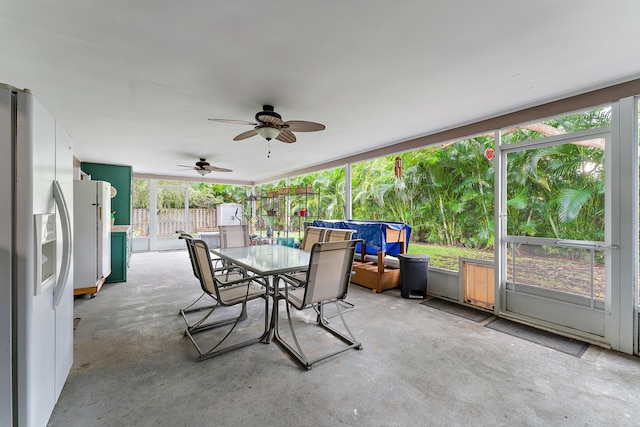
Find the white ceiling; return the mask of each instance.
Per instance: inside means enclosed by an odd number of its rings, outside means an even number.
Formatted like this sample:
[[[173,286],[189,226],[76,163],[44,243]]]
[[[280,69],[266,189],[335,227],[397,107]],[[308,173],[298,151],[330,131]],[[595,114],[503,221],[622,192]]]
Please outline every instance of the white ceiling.
[[[637,25],[640,3],[636,0],[593,0],[483,1],[367,0],[175,1],[143,0],[4,0],[0,2],[0,82],[31,90],[73,138],[75,154],[83,161],[132,165],[135,173],[199,177],[194,170],[177,171],[176,164],[191,164],[204,156],[214,165],[233,169],[233,173],[211,173],[205,180],[261,181],[307,167],[577,93],[637,78],[640,71]],[[237,143],[231,139],[251,126],[210,122],[208,117],[252,120],[263,104],[272,104],[285,120],[308,120],[326,124],[325,132],[297,133],[297,144],[271,143],[271,158],[267,158],[267,142],[258,136]]]

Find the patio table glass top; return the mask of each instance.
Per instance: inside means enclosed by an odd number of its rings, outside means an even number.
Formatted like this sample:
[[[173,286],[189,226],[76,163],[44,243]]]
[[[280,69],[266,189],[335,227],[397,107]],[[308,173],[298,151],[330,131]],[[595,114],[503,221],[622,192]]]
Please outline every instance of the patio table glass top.
[[[227,261],[245,268],[247,270],[259,275],[264,276],[276,275],[291,272],[305,270],[307,269],[310,257],[310,253],[299,249],[286,246],[274,245],[254,245],[250,246],[227,248],[215,248],[209,249],[212,253]]]

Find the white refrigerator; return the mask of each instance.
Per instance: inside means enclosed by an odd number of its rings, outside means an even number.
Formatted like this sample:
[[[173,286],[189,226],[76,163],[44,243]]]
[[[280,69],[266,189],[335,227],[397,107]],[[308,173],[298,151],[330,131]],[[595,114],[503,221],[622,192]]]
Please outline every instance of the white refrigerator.
[[[0,426],[45,426],[64,385],[73,361],[73,267],[72,252],[73,155],[70,137],[60,128],[55,120],[29,93],[0,83]]]
[[[110,223],[111,211],[111,199],[110,194],[111,186],[109,182],[93,180],[76,180],[74,184],[74,257],[75,272],[74,277],[74,294],[96,294],[111,272],[111,227]]]

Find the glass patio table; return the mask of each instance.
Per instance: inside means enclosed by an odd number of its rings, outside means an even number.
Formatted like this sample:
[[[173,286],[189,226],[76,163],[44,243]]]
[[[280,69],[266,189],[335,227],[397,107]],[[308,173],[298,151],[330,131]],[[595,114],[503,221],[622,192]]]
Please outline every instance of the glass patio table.
[[[277,299],[279,295],[278,289],[274,286],[277,276],[281,274],[307,270],[310,258],[310,253],[297,248],[277,245],[253,245],[249,246],[226,248],[210,248],[211,252],[226,261],[244,268],[248,271],[264,278],[271,283],[273,301],[272,318],[269,327],[269,331],[264,341],[270,342],[274,333],[274,328],[277,324]]]

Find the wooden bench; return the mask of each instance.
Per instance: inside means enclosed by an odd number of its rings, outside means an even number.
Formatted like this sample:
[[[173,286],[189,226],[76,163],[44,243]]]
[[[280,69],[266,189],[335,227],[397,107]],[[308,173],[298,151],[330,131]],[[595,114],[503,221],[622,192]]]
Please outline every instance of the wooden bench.
[[[387,256],[387,250],[394,255],[406,253],[408,243],[410,235],[410,227],[404,223],[383,222],[375,221],[327,221],[315,220],[313,226],[332,228],[344,228],[355,229],[356,233],[353,238],[363,239],[365,243],[361,247],[359,252],[356,256],[353,269],[355,273],[351,282],[369,288],[376,292],[381,292],[385,290],[395,288],[400,285],[400,273],[398,260]]]

